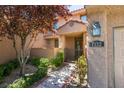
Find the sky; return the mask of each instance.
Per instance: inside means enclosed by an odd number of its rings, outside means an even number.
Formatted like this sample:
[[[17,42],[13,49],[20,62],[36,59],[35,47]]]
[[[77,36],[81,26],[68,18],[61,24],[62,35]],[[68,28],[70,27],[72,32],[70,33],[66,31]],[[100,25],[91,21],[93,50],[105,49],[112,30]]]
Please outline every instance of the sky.
[[[70,7],[69,5],[69,10],[72,11],[82,8],[84,8],[84,5],[71,5]]]

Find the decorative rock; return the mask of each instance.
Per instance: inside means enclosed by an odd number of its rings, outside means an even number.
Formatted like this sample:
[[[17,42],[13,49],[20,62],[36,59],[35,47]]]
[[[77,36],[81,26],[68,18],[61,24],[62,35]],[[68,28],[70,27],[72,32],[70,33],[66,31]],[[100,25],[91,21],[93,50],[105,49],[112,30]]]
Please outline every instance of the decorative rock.
[[[45,80],[40,84],[36,87],[39,88],[59,88],[64,87],[62,86],[66,83],[65,82],[68,78],[69,77],[73,74],[72,73],[75,69],[75,64],[73,63],[68,63],[67,65],[62,68],[58,71],[55,71],[50,73],[50,77]]]

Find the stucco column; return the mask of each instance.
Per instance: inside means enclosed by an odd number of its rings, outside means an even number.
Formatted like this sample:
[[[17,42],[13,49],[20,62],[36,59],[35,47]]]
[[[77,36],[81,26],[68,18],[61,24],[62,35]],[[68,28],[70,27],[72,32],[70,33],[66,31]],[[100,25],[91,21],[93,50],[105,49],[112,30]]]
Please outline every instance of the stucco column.
[[[64,49],[65,47],[65,36],[60,36],[59,39],[59,48]]]

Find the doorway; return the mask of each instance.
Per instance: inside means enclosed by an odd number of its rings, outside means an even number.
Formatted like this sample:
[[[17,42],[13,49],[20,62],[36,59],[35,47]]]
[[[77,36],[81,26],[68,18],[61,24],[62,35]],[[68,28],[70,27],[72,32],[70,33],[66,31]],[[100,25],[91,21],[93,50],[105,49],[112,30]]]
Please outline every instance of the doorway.
[[[114,31],[114,71],[115,83],[115,87],[120,88],[124,88],[124,27],[119,27],[121,28],[115,28]]]
[[[80,37],[75,37],[75,59],[78,59],[83,53],[83,37],[82,36]]]

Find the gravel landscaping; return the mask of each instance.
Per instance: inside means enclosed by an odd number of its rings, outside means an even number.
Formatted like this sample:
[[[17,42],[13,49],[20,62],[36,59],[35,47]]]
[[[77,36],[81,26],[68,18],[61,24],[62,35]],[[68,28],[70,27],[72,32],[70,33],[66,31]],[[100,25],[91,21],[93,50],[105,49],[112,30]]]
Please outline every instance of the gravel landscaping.
[[[40,83],[42,84],[37,85],[36,88],[62,88],[68,78],[69,77],[70,77],[75,69],[75,64],[71,63],[69,63],[60,69],[56,71],[49,73],[49,77],[42,82]]]
[[[87,78],[86,76],[84,82],[80,87],[79,82],[79,80],[77,76],[76,75],[75,73],[75,78],[73,78],[67,81],[70,81],[66,83],[63,87],[64,88],[88,88],[89,87],[87,83]]]
[[[44,78],[37,82],[32,86],[30,87],[35,88],[81,88],[79,87],[83,88],[87,88],[87,80],[84,81],[84,85],[83,83],[82,86],[78,86],[78,80],[77,76],[75,72],[75,64],[73,63],[65,63],[57,69],[51,72],[50,70],[48,74],[45,78]],[[11,74],[4,79],[2,83],[0,83],[0,87],[3,88],[5,88],[14,81],[19,78],[20,78],[19,73],[20,69],[19,68],[13,71],[12,72]],[[26,65],[25,74],[29,74],[33,73],[37,71],[37,68],[29,64]],[[87,78],[88,77],[84,78],[87,79]]]

